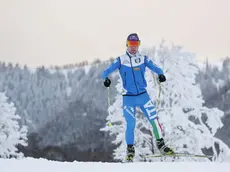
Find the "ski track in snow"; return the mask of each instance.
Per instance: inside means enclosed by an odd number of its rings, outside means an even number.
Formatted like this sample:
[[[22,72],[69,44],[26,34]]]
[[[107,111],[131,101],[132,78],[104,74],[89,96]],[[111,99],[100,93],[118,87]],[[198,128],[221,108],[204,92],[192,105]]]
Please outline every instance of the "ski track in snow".
[[[213,172],[229,172],[230,167],[230,163],[203,162],[174,162],[176,163],[170,162],[146,162],[124,163],[115,163],[93,162],[63,162],[51,161],[44,159],[40,159],[26,158],[21,160],[11,159],[0,159],[0,171],[3,172],[206,172],[204,171]]]

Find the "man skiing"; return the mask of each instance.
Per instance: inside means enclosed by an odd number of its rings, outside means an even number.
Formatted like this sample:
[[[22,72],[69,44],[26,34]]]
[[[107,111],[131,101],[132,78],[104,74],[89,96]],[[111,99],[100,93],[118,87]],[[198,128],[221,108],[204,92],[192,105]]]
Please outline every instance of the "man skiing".
[[[105,87],[109,87],[111,83],[110,79],[107,77],[118,68],[122,80],[124,92],[123,95],[123,114],[126,120],[126,137],[127,150],[126,161],[132,161],[135,155],[134,142],[134,132],[136,121],[135,115],[136,111],[136,107],[140,108],[151,124],[153,128],[153,132],[156,138],[156,144],[158,148],[162,154],[174,154],[173,150],[166,146],[162,137],[161,127],[158,121],[158,117],[156,113],[155,107],[148,94],[146,90],[147,83],[145,79],[145,68],[147,67],[154,73],[158,74],[158,78],[161,83],[167,80],[161,68],[154,64],[147,56],[140,54],[138,50],[140,45],[140,41],[138,35],[135,33],[131,33],[127,38],[126,45],[127,49],[126,53],[115,59],[115,61],[103,72],[102,77]]]

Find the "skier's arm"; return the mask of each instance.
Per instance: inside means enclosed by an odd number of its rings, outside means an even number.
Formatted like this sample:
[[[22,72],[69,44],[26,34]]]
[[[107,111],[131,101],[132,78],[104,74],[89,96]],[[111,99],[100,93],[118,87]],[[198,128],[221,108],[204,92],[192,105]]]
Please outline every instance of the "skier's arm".
[[[150,60],[146,55],[145,57],[145,63],[148,68],[153,72],[159,75],[163,75],[164,74],[162,69],[152,62],[151,58]]]
[[[120,68],[121,63],[120,62],[120,58],[118,58],[120,57],[116,58],[114,62],[102,73],[102,78],[103,80],[107,77],[113,72],[117,69]]]

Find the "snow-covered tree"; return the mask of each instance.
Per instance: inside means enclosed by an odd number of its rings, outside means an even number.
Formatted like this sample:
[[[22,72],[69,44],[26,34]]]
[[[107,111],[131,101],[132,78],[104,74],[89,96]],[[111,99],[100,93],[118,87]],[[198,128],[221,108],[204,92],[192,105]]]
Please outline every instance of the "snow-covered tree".
[[[163,67],[168,81],[160,85],[161,93],[161,100],[158,106],[158,115],[163,126],[167,143],[178,152],[187,152],[199,154],[203,154],[203,149],[211,149],[214,156],[213,160],[229,160],[230,150],[223,142],[215,137],[217,130],[223,126],[221,119],[224,113],[216,108],[210,109],[204,106],[204,101],[199,86],[195,82],[195,78],[199,68],[195,64],[195,55],[191,53],[185,52],[178,46],[167,47],[162,44],[159,48],[155,56],[155,60]],[[198,160],[196,159],[190,158],[190,160]],[[180,161],[186,159],[180,158]],[[155,85],[159,87],[159,84]]]
[[[199,154],[203,154],[203,149],[210,149],[214,156],[213,160],[225,161],[229,160],[230,150],[223,142],[214,136],[218,129],[223,126],[221,119],[224,113],[216,108],[210,109],[204,106],[204,101],[202,97],[200,88],[195,82],[195,78],[199,68],[195,64],[195,55],[191,53],[183,51],[181,47],[177,46],[166,46],[163,42],[161,46],[148,54],[153,57],[153,61],[162,68],[165,73],[167,80],[167,82],[159,84],[157,81],[157,77],[153,76],[151,72],[147,71],[146,76],[148,83],[147,89],[150,96],[156,105],[159,118],[164,130],[166,144],[173,148],[177,152],[186,152]],[[111,132],[109,133],[115,136],[114,144],[118,145],[118,147],[114,153],[114,158],[120,160],[124,158],[126,149],[125,140],[125,122],[122,113],[122,101],[121,96],[118,95],[114,104],[109,109],[109,117],[106,119],[114,124],[110,127],[106,126],[103,130]],[[142,117],[145,115],[138,115],[135,133],[135,145],[137,154],[136,155],[138,160],[146,160],[142,155],[154,153],[155,138],[152,134],[152,129],[145,118]],[[187,158],[178,158],[179,161],[189,160],[194,161],[201,159]],[[122,93],[120,80],[117,86],[118,92]]]
[[[8,99],[5,95],[5,93],[0,93],[0,157],[3,158],[9,158],[13,157],[15,158],[19,158],[23,157],[23,154],[19,152],[16,146],[19,145],[26,146],[27,144],[27,129],[25,126],[21,127],[20,126],[18,122],[20,118],[16,113],[15,115],[16,109],[13,103],[8,103]]]

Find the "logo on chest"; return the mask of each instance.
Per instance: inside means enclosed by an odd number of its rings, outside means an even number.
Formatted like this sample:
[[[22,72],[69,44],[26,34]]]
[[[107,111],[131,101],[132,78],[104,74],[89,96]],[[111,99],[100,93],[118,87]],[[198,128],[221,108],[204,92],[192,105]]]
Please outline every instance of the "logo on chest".
[[[134,62],[138,64],[141,63],[141,58],[137,58],[133,61],[136,61]]]

